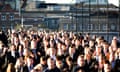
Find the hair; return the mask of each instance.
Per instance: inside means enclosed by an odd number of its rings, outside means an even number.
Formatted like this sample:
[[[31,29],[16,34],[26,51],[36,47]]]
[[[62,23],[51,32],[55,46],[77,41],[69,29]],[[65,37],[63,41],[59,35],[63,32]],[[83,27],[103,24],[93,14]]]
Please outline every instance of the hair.
[[[40,59],[40,61],[47,61],[47,57],[46,56],[42,56]]]
[[[72,58],[69,56],[67,56],[66,59],[66,61],[72,61]]]
[[[56,56],[56,60],[58,61],[62,61],[63,57],[62,59],[62,56]]]
[[[7,72],[15,72],[14,64],[13,63],[9,63],[7,68],[6,71]]]

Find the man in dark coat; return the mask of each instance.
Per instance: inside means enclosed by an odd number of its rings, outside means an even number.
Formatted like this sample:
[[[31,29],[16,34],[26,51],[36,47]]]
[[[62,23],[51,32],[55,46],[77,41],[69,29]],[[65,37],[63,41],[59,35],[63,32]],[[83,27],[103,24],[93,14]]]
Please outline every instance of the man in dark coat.
[[[54,59],[49,57],[47,61],[48,66],[49,67],[42,72],[62,72],[55,66],[55,62]]]

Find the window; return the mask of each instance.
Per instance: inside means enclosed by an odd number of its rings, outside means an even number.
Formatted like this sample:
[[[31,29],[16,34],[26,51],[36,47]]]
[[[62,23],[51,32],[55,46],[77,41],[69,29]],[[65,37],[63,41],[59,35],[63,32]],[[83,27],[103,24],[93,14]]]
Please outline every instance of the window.
[[[64,24],[63,27],[64,30],[68,30],[68,24]]]
[[[99,30],[100,26],[100,24],[95,24],[95,30]]]
[[[103,24],[103,30],[107,30],[108,27],[107,24]]]
[[[75,30],[76,29],[76,25],[75,24],[71,24],[70,26],[70,30]]]
[[[83,27],[80,23],[79,28],[79,30],[82,30],[82,26]]]
[[[53,6],[54,10],[61,10],[61,7],[59,6],[54,6],[54,8]]]
[[[12,22],[14,20],[14,16],[12,15],[11,14],[9,18]]]
[[[116,29],[115,25],[117,24],[112,24],[111,26],[111,30],[115,30]]]
[[[4,20],[2,21],[6,20],[6,16],[4,15],[2,15],[1,18],[1,20]]]
[[[92,30],[93,28],[93,24],[88,24],[88,30]]]

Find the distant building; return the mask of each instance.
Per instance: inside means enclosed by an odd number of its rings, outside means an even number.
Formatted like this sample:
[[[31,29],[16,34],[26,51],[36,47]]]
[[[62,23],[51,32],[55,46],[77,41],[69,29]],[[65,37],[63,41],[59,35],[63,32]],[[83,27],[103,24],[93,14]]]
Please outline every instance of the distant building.
[[[12,7],[9,3],[4,5],[0,5],[1,12],[0,13],[1,18],[0,23],[0,27],[4,28],[3,29],[7,27],[10,28],[14,28],[17,24],[21,24],[25,27],[34,27],[40,29],[40,28],[47,29],[55,31],[61,30],[77,32],[83,32],[81,33],[89,32],[92,34],[100,35],[104,35],[107,39],[109,34],[109,39],[111,39],[113,35],[114,35],[118,36],[120,32],[120,17],[119,8],[111,4],[110,3],[109,5],[107,0],[91,0],[91,4],[89,1],[90,0],[86,0],[86,2],[82,2],[82,0],[75,0],[77,1],[81,1],[77,3],[79,4],[52,4],[41,2],[35,1],[31,1],[25,0],[25,2],[21,1],[21,6],[20,10],[19,7],[13,8]],[[18,3],[20,2],[15,2]]]
[[[108,0],[76,0],[75,3],[79,3],[83,2],[88,3],[90,2],[90,4],[108,4]]]
[[[13,0],[8,1],[10,0],[1,0],[0,3],[0,28],[2,28],[4,30],[9,29],[7,28],[13,29],[17,23],[18,25],[19,23],[19,19],[20,21],[19,16],[20,18],[19,14],[19,13],[16,9],[16,2]]]

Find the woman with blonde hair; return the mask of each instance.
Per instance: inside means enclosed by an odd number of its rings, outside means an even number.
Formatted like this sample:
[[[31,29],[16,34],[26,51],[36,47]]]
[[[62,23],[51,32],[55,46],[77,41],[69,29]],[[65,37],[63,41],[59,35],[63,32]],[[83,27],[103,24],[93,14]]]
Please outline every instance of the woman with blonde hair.
[[[13,63],[9,63],[7,68],[6,72],[15,72],[14,64]]]

